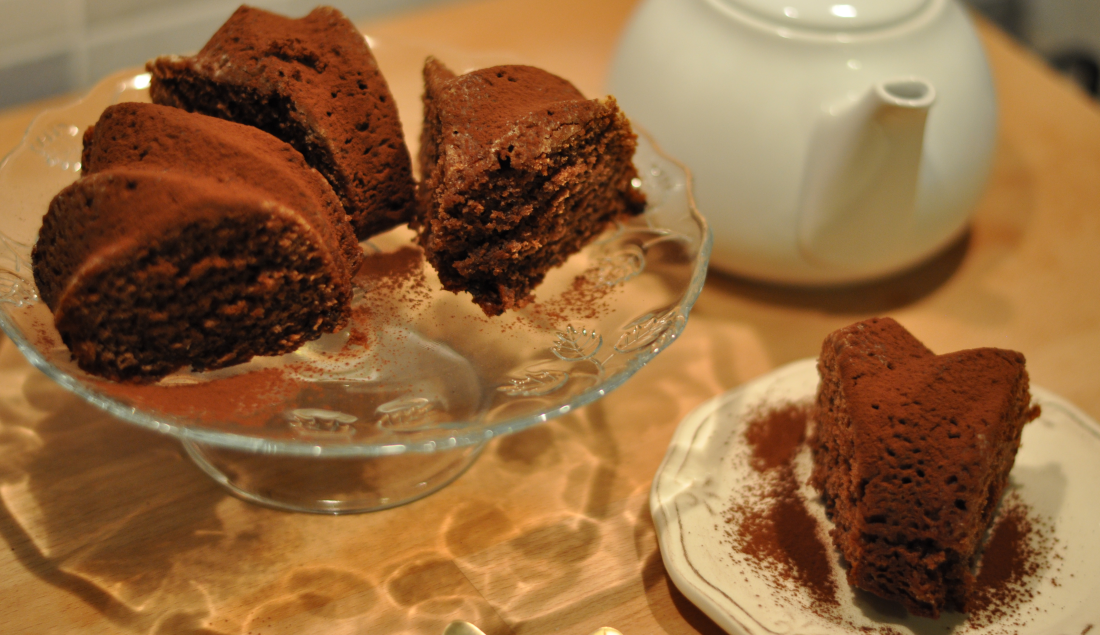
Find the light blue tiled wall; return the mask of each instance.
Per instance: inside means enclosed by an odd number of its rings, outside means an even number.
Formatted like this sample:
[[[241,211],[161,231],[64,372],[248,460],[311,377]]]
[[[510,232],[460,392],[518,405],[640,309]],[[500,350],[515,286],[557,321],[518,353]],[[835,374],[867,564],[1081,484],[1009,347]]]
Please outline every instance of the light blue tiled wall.
[[[239,4],[241,0],[0,0],[0,108],[62,92],[89,86],[117,69],[141,65],[148,59],[165,53],[184,53],[198,50]],[[320,3],[336,6],[355,21],[414,8],[441,0],[306,0],[251,0],[250,4],[295,17],[303,15]]]

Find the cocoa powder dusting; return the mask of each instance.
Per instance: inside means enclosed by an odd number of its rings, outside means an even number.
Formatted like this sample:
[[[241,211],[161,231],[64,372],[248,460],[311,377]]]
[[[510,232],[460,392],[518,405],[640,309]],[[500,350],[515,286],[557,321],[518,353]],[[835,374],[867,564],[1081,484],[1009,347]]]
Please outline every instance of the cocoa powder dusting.
[[[779,566],[774,572],[783,579],[788,580],[807,590],[818,604],[831,607],[838,606],[836,585],[824,543],[817,535],[817,521],[809,514],[797,493],[797,485],[792,475],[785,469],[770,493],[772,499],[766,509],[747,513],[740,521],[738,529],[742,536],[741,551],[764,567],[771,565]]]
[[[854,631],[876,635],[895,635],[898,631],[888,626],[857,626],[841,616],[834,565],[829,555],[834,547],[825,540],[828,527],[822,527],[806,505],[794,462],[805,447],[810,411],[808,404],[782,404],[750,414],[744,428],[744,443],[749,451],[745,461],[757,479],[745,484],[750,494],[732,504],[726,515],[732,547],[748,558],[748,565],[778,593],[791,596],[791,586],[805,591],[812,602],[801,601],[802,608],[832,622],[844,623]],[[1036,583],[1051,567],[1056,541],[1052,524],[1035,514],[1015,491],[1007,492],[982,552],[968,606],[969,614],[959,634],[995,626],[994,635],[1009,635],[1037,616],[1022,614],[1018,608],[1039,593]]]
[[[397,292],[406,287],[417,286],[417,282],[422,282],[424,277],[423,268],[423,255],[421,249],[414,245],[406,245],[392,252],[381,252],[365,255],[361,265],[354,276],[354,283],[357,287],[368,289],[368,293],[376,290],[381,291]],[[426,288],[423,292],[414,292],[402,296],[418,305],[429,298]]]
[[[1002,621],[1014,613],[1014,608],[1033,598],[1037,592],[1031,583],[1045,570],[1050,567],[1050,555],[1055,545],[1052,526],[1032,514],[1024,502],[1014,492],[1007,494],[981,554],[974,587],[968,602],[969,618],[973,624],[989,624]],[[1021,619],[1016,617],[1013,625],[1020,625]]]
[[[745,438],[751,450],[752,467],[760,473],[789,464],[798,452],[806,437],[806,431],[809,414],[809,406],[804,404],[786,404],[769,411],[758,414],[751,419],[746,427]]]
[[[608,296],[617,291],[621,291],[621,285],[602,284],[598,269],[593,269],[575,277],[569,287],[558,296],[541,301],[537,298],[525,308],[525,319],[544,327],[548,325],[559,329],[570,322],[592,320],[596,320],[613,310]]]
[[[400,308],[414,312],[431,301],[431,293],[425,277],[423,253],[418,246],[408,245],[391,252],[366,254],[354,277],[353,284],[357,289],[357,296],[353,304],[348,329],[350,346],[369,347],[371,331],[380,324],[400,318]]]
[[[745,431],[746,440],[751,450],[750,464],[754,471],[765,477],[760,499],[763,505],[733,509],[731,519],[735,525],[734,542],[736,548],[750,558],[751,565],[760,573],[778,578],[776,586],[792,583],[808,591],[815,605],[807,608],[821,614],[827,614],[838,605],[837,588],[826,546],[818,534],[817,522],[810,513],[798,492],[799,484],[792,462],[805,440],[809,409],[807,404],[787,404],[775,409],[757,413],[748,421]]]
[[[298,384],[278,369],[265,369],[192,385],[140,385],[116,383],[98,379],[93,381],[102,393],[123,401],[139,409],[185,419],[197,420],[205,423],[234,422],[244,425],[261,426],[284,409],[286,401],[299,391]]]

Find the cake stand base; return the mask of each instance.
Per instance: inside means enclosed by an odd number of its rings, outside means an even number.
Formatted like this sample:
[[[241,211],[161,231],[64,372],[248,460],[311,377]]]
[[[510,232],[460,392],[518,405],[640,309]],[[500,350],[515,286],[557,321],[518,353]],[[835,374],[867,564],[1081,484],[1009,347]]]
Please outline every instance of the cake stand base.
[[[244,500],[282,510],[326,514],[349,514],[381,510],[409,503],[439,490],[459,477],[478,458],[485,443],[432,453],[410,453],[377,457],[336,458],[283,456],[233,450],[184,439],[182,445],[195,464],[216,481]]]

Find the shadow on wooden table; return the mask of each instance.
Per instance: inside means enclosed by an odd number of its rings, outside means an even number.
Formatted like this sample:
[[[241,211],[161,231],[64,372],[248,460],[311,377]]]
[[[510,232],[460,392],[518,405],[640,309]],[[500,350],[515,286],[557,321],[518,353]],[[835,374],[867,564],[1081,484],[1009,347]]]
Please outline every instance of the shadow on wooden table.
[[[249,505],[230,496],[190,463],[175,440],[124,423],[82,401],[30,367],[9,341],[0,339],[0,540],[10,548],[3,573],[4,605],[22,604],[14,589],[38,589],[23,624],[7,622],[17,632],[56,632],[83,624],[93,632],[120,632],[156,635],[227,635],[231,633],[316,632],[339,622],[378,625],[381,632],[441,633],[453,610],[480,622],[491,635],[509,631],[451,561],[418,561],[416,543],[407,552],[391,548],[413,525],[409,511],[348,517],[291,514]],[[439,520],[428,513],[424,521],[435,526]]]
[[[971,240],[971,232],[966,233],[928,260],[910,269],[883,279],[857,284],[820,287],[803,287],[763,283],[711,270],[708,274],[707,285],[717,288],[723,292],[744,297],[756,302],[791,308],[843,314],[885,314],[916,302],[935,292],[957,273],[967,254]]]
[[[381,513],[339,517],[286,513],[250,505],[228,495],[188,461],[175,440],[136,428],[97,410],[31,368],[9,341],[0,342],[0,538],[11,548],[0,589],[40,594],[15,630],[90,625],[87,632],[118,632],[154,635],[209,635],[330,632],[337,626],[350,632],[439,633],[450,619],[469,619],[490,635],[553,632],[582,635],[606,624],[626,632],[713,633],[713,625],[672,588],[663,574],[647,502],[649,480],[666,447],[671,425],[710,390],[690,377],[655,371],[640,373],[630,389],[548,423],[496,440],[465,476],[427,499]],[[698,354],[691,346],[670,349],[663,364],[677,367]],[[10,593],[4,602],[23,602]]]
[[[0,441],[3,465],[3,503],[0,507],[0,532],[21,565],[41,580],[76,597],[117,625],[136,632],[152,632],[157,616],[140,610],[140,589],[159,589],[173,567],[175,555],[211,544],[220,526],[211,510],[224,495],[211,483],[201,483],[180,453],[179,446],[170,439],[127,426],[56,387],[48,379],[35,373],[21,387],[21,396],[5,389]],[[5,342],[4,358],[10,356],[14,347]],[[203,633],[201,629],[186,629],[178,632]],[[180,504],[188,510],[186,516],[179,513]]]
[[[652,606],[660,606],[664,603],[657,599],[666,594],[671,597],[673,606],[676,611],[676,616],[662,615],[656,615],[659,622],[673,624],[685,621],[701,635],[724,635],[725,631],[714,622],[679,591],[674,585],[665,568],[659,552],[655,550],[646,561],[643,571],[643,579],[647,594],[655,596]]]

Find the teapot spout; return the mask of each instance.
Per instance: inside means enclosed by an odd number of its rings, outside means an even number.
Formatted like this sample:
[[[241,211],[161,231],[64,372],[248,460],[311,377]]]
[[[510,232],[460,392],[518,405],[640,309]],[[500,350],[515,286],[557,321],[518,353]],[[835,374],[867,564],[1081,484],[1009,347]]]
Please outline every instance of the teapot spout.
[[[917,187],[921,163],[925,124],[929,110],[935,100],[935,88],[926,80],[914,77],[901,77],[878,82],[854,102],[825,109],[819,118],[808,151],[799,206],[798,237],[800,251],[805,259],[815,264],[840,269],[869,269],[890,261],[914,228]]]

